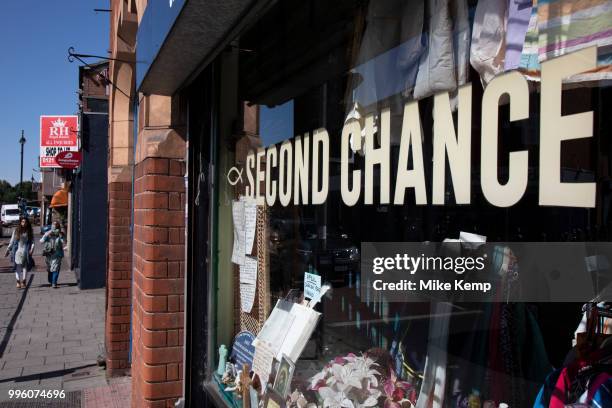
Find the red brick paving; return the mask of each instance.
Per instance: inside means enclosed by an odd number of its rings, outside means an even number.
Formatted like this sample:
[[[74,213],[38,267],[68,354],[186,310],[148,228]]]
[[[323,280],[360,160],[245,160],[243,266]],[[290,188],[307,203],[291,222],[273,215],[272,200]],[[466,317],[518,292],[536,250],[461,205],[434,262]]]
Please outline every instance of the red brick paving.
[[[122,408],[130,406],[131,396],[131,377],[119,377],[119,378],[108,379],[109,384],[105,386],[83,390],[82,399],[82,408]]]

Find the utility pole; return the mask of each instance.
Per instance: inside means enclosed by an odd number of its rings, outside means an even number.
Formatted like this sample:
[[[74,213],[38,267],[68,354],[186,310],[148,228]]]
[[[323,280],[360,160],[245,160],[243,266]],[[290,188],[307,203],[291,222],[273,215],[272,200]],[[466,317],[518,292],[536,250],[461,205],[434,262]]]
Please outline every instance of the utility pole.
[[[19,140],[19,142],[21,146],[21,151],[20,156],[21,154],[20,173],[20,188],[19,188],[21,196],[23,197],[23,163],[24,145],[26,142],[26,140],[24,136],[24,130],[21,130],[21,137]]]

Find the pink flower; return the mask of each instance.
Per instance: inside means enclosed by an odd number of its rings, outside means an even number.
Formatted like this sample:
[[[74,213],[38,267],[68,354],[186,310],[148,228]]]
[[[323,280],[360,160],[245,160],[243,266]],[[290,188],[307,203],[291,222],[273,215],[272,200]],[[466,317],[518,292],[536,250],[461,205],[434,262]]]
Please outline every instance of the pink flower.
[[[399,403],[392,401],[388,399],[384,401],[384,408],[401,408],[401,406]]]
[[[410,392],[409,400],[413,403],[416,396],[416,393],[413,387],[410,383],[403,381],[398,381],[397,377],[392,368],[389,372],[389,377],[384,381],[383,387],[386,398],[384,406],[386,408],[401,408],[399,402],[403,401],[406,397],[407,392]]]

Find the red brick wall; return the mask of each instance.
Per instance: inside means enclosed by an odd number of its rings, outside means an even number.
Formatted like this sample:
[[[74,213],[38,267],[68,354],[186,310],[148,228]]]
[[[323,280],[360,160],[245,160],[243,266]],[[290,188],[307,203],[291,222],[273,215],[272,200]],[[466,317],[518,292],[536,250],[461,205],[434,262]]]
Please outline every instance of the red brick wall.
[[[131,182],[113,182],[108,185],[109,195],[108,269],[106,278],[107,298],[107,303],[105,325],[105,336],[107,376],[123,375],[129,367],[128,359],[129,347],[129,331],[131,307],[131,272],[132,250],[130,228],[131,221],[132,187]]]
[[[185,187],[184,183],[185,163],[178,160],[158,158],[148,158],[135,166],[134,203],[134,267],[132,327],[133,331],[132,362],[132,407],[171,407],[182,394],[183,352],[185,240]]]

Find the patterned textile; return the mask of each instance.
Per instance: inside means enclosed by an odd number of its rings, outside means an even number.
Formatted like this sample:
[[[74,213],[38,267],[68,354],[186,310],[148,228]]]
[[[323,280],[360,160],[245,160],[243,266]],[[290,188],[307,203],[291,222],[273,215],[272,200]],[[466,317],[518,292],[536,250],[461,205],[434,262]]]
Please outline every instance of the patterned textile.
[[[507,29],[506,34],[506,42],[505,65],[504,67],[506,71],[515,69],[519,67],[523,45],[526,37],[526,33],[530,19],[533,2],[532,0],[509,0]]]
[[[531,79],[539,79],[540,65],[538,55],[539,51],[538,46],[539,37],[538,24],[538,0],[535,0],[532,8],[524,43],[520,61],[519,68]]]
[[[593,407],[599,408],[608,407],[612,406],[612,379],[609,379],[596,390],[595,394],[591,403]]]
[[[540,62],[591,46],[596,45],[608,55],[612,50],[612,1],[606,0],[540,0],[538,6],[539,56]]]
[[[530,79],[538,79],[541,62],[582,49],[593,46],[597,46],[598,52],[597,68],[589,72],[572,76],[564,82],[576,82],[612,79],[612,0],[534,0],[531,16],[528,26],[519,67]]]

